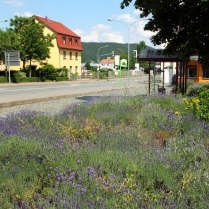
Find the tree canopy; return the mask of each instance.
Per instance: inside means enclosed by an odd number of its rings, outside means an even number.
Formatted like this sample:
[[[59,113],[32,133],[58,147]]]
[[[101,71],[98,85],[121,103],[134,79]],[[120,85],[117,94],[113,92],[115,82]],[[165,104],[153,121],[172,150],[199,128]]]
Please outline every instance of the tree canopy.
[[[8,28],[5,29],[7,30],[4,30],[0,29],[0,61],[5,62],[5,53],[3,53],[7,50],[14,50],[18,48],[19,48],[19,43],[16,33],[12,30]]]
[[[179,57],[184,61],[188,61],[191,55],[195,53],[199,54],[199,60],[202,64],[209,65],[209,37],[209,25],[206,23],[209,18],[209,1],[207,0],[152,0],[123,0],[121,4],[122,9],[128,6],[133,2],[135,8],[141,11],[140,18],[148,18],[149,20],[143,29],[155,32],[157,33],[150,38],[154,45],[166,44],[165,53],[169,55],[177,53]]]

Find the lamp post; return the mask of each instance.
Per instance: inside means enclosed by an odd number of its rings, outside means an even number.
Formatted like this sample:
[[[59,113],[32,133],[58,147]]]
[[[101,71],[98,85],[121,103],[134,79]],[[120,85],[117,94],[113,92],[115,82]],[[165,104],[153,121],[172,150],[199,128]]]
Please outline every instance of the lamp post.
[[[128,26],[125,22],[114,19],[108,18],[108,21],[114,21],[122,23],[127,27],[128,33],[128,85],[129,87],[129,82],[130,72],[130,68],[129,70],[130,66],[130,52],[129,47],[130,49],[129,44],[129,32],[132,25],[137,22],[142,21],[140,20],[135,21],[129,25]]]
[[[100,57],[99,53],[100,49],[107,47],[109,46],[107,45],[100,47],[97,52],[97,57],[98,69],[97,68],[98,72],[98,81],[99,79],[99,65]]]
[[[8,20],[6,18],[5,20],[1,20],[0,22],[7,22]]]

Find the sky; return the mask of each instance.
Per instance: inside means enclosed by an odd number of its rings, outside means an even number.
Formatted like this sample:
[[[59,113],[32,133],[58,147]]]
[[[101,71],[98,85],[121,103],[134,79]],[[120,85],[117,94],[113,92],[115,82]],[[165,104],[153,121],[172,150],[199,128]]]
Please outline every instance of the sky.
[[[14,18],[15,15],[28,17],[34,15],[45,17],[55,21],[60,22],[80,36],[82,42],[106,42],[129,43],[138,43],[144,40],[146,45],[156,48],[161,48],[161,46],[155,46],[151,43],[150,38],[154,33],[148,31],[144,31],[143,28],[147,20],[140,19],[140,12],[134,8],[133,4],[123,9],[120,8],[120,4],[123,0],[0,0],[0,28],[7,28],[9,25],[9,20]],[[7,18],[8,22],[1,22]],[[112,21],[108,21],[108,17],[112,19]]]

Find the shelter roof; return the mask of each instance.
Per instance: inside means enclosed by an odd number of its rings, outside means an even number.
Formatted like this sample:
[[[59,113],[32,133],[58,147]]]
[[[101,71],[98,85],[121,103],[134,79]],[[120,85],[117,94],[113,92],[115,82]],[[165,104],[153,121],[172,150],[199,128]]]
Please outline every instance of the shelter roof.
[[[167,62],[168,61],[172,62],[176,61],[180,61],[180,60],[177,55],[178,54],[174,54],[170,56],[164,54],[164,50],[162,49],[145,49],[144,51],[143,49],[138,57],[138,60],[149,61]]]

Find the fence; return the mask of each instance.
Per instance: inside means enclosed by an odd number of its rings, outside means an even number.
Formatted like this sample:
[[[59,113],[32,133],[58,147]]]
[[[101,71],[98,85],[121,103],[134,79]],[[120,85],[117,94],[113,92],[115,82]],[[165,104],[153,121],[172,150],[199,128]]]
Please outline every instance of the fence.
[[[145,73],[141,71],[120,71],[122,72],[118,71],[108,71],[107,74],[107,78],[110,79],[115,79],[113,78],[118,77],[125,78],[130,76],[131,77],[139,77],[143,75]],[[97,79],[98,77],[98,72],[83,72],[79,77],[79,79]],[[104,72],[100,72],[100,76],[102,74],[104,74]]]

